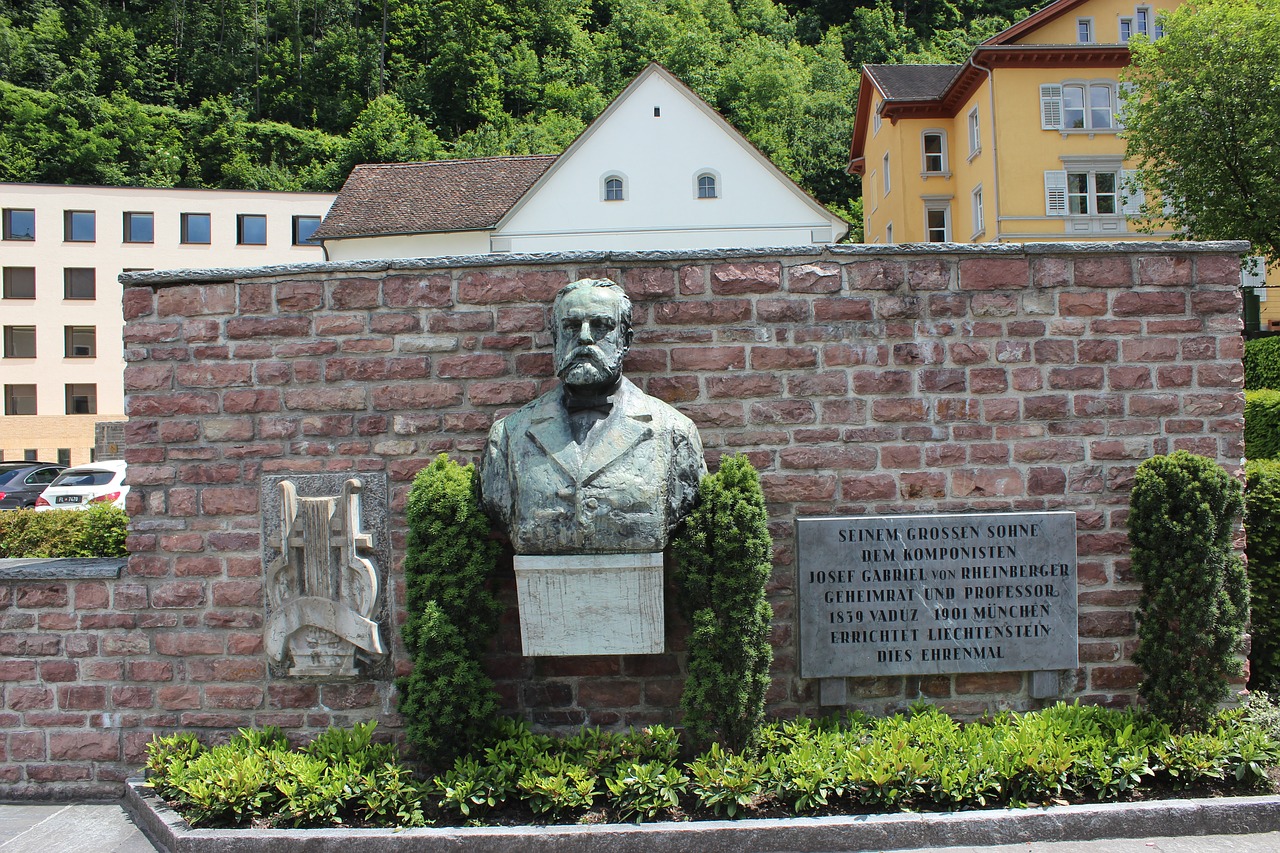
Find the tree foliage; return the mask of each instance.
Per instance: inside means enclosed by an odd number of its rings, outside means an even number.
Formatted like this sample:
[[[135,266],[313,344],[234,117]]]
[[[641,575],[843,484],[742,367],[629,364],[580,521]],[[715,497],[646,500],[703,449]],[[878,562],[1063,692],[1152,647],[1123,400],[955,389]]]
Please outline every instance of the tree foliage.
[[[418,474],[409,493],[406,514],[408,530],[404,562],[407,616],[401,634],[413,663],[413,673],[398,680],[399,710],[405,717],[407,735],[424,760],[441,767],[485,738],[498,713],[498,698],[479,661],[497,629],[502,606],[490,588],[499,545],[489,538],[490,524],[480,508],[475,491],[473,466],[460,467],[442,454]]]
[[[1139,647],[1132,658],[1145,675],[1138,691],[1155,714],[1175,726],[1202,726],[1228,693],[1228,678],[1241,670],[1239,658],[1249,606],[1248,582],[1243,564],[1232,543],[1243,506],[1242,486],[1213,461],[1181,450],[1168,455],[1153,457],[1138,467],[1130,500],[1129,534],[1133,572],[1143,587],[1138,609]]]
[[[1273,692],[1280,688],[1280,461],[1273,459],[1251,460],[1246,464],[1246,498],[1247,566],[1249,579],[1251,612],[1250,689]]]
[[[772,545],[758,474],[744,455],[723,459],[719,470],[699,483],[698,504],[686,520],[673,545],[677,561],[676,581],[681,609],[692,624],[689,646],[688,675],[681,701],[686,732],[695,744],[719,741],[737,751],[753,747],[763,719],[764,697],[768,688],[772,648],[769,641],[772,613],[764,591],[772,569]]]
[[[1125,79],[1135,87],[1124,103],[1128,155],[1140,162],[1140,179],[1148,192],[1145,213],[1149,224],[1171,220],[1177,237],[1196,240],[1245,239],[1271,261],[1280,261],[1280,80],[1275,59],[1280,55],[1280,0],[1212,0],[1182,6],[1164,17],[1164,37],[1154,42],[1136,38],[1131,44],[1134,62]]]
[[[861,189],[845,171],[861,62],[963,60],[970,46],[1033,6],[1035,0],[856,0],[850,3],[759,0],[220,0],[203,4],[191,0],[0,0],[0,76],[6,108],[0,116],[0,180],[202,187],[334,190],[357,162],[560,152],[648,62],[659,61],[680,77],[819,200],[847,216]]]

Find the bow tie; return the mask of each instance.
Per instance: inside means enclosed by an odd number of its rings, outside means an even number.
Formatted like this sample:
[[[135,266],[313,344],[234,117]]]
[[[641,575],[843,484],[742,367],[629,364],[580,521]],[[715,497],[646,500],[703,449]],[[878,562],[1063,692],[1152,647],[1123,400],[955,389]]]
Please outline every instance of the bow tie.
[[[611,411],[613,404],[609,395],[587,396],[580,396],[564,393],[563,400],[566,410],[572,413],[586,411],[595,411],[607,416]]]

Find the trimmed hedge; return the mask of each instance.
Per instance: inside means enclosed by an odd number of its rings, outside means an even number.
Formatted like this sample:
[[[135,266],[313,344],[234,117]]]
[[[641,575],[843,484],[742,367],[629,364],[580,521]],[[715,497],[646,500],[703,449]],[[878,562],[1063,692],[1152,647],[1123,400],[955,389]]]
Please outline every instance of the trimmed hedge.
[[[0,512],[0,558],[127,557],[125,542],[129,520],[124,510],[104,504],[80,511],[65,510],[37,512],[33,508]]]
[[[1245,392],[1245,421],[1244,434],[1246,458],[1250,460],[1272,459],[1280,457],[1280,390],[1249,390]]]
[[[980,723],[960,724],[931,706],[917,704],[910,713],[877,720],[864,715],[767,723],[759,731],[762,753],[753,757],[726,752],[718,744],[684,762],[678,733],[663,726],[613,733],[588,728],[567,739],[532,733],[524,724],[503,720],[501,736],[486,750],[459,758],[447,772],[418,781],[388,746],[371,743],[372,724],[328,732],[302,750],[290,750],[280,730],[242,732],[228,744],[207,749],[188,733],[153,740],[148,750],[148,783],[194,826],[360,826],[493,825],[731,818],[911,811],[935,811],[1044,805],[1065,800],[1096,802],[1150,797],[1146,789],[1264,791],[1280,754],[1277,709],[1261,694],[1253,694],[1243,707],[1216,714],[1205,732],[1177,733],[1145,712],[1061,704],[1033,714],[1001,714]]]
[[[1138,608],[1139,646],[1132,659],[1145,674],[1138,691],[1155,715],[1177,727],[1202,727],[1229,693],[1229,678],[1241,672],[1240,653],[1249,610],[1248,577],[1233,544],[1236,525],[1243,508],[1242,485],[1212,460],[1180,450],[1166,456],[1155,456],[1138,467],[1130,500],[1129,533],[1133,573],[1143,586]]]
[[[1244,358],[1245,390],[1258,390],[1265,389],[1280,390],[1280,336],[1270,336],[1246,341]]]
[[[1246,465],[1246,500],[1247,566],[1250,584],[1251,614],[1250,689],[1274,690],[1280,686],[1280,460],[1255,460]]]

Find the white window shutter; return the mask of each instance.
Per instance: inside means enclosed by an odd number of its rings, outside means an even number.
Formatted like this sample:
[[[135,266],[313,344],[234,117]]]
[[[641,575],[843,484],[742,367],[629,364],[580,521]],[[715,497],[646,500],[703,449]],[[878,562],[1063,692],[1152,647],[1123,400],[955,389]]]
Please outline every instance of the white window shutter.
[[[1042,84],[1040,88],[1040,99],[1042,119],[1042,129],[1062,130],[1062,113],[1061,109],[1062,87],[1058,84]]]
[[[1138,173],[1133,170],[1121,170],[1120,175],[1120,191],[1122,195],[1122,212],[1127,216],[1140,216],[1142,212],[1142,207],[1145,201],[1145,193],[1138,179]]]
[[[1065,170],[1046,170],[1044,174],[1045,187],[1046,215],[1053,216],[1065,216],[1067,212],[1067,174]]]

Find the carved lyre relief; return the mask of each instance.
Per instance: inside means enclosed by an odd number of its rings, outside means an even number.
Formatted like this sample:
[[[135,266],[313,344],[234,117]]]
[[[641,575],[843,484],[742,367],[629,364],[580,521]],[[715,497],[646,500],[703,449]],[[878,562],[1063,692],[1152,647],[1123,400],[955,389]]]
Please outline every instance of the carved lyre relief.
[[[280,554],[267,569],[267,595],[273,610],[266,628],[265,650],[273,661],[291,660],[290,676],[355,676],[355,656],[357,648],[376,658],[384,654],[377,623],[372,620],[379,593],[378,577],[371,562],[357,552],[373,548],[372,536],[361,530],[360,479],[346,479],[340,495],[325,497],[299,497],[293,481],[279,482],[282,500]]]

